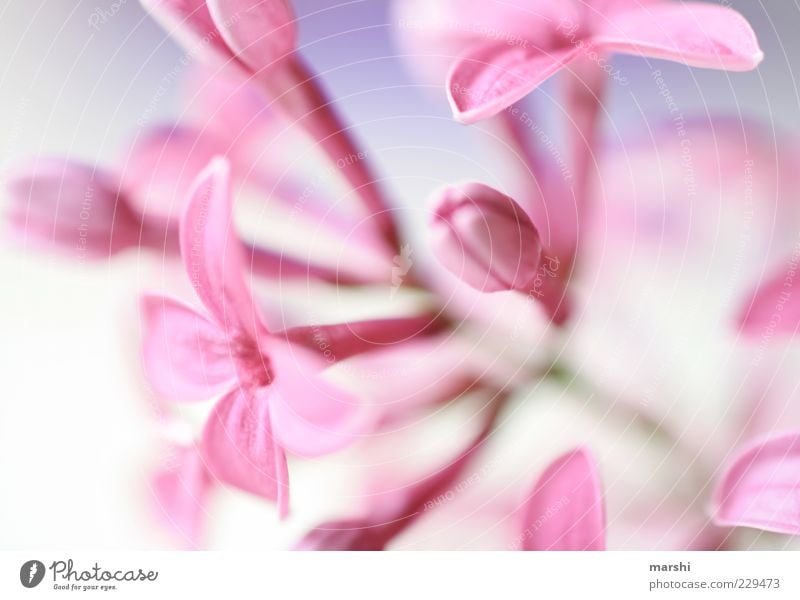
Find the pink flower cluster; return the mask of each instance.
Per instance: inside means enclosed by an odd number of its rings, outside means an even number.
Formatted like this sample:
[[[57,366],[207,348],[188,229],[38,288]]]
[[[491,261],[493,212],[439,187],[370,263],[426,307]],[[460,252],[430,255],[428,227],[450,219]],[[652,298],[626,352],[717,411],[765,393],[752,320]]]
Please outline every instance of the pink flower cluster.
[[[429,237],[437,261],[424,265],[412,254],[370,163],[297,50],[297,23],[288,0],[141,0],[144,7],[202,64],[186,100],[185,119],[140,133],[116,166],[104,170],[68,159],[37,157],[17,166],[8,183],[9,219],[15,236],[80,259],[107,258],[132,248],[180,263],[199,307],[157,292],[141,298],[143,367],[153,393],[173,403],[214,403],[193,441],[174,446],[172,466],[156,471],[150,485],[163,521],[188,548],[204,545],[212,492],[223,484],[274,502],[281,519],[289,514],[290,465],[350,448],[366,448],[451,404],[475,402],[473,428],[442,463],[423,465],[411,479],[386,471],[371,479],[359,512],[319,524],[295,543],[300,549],[385,549],[434,514],[448,514],[464,527],[483,518],[506,533],[502,547],[532,550],[602,550],[622,537],[606,514],[607,498],[619,479],[589,441],[533,468],[521,493],[500,480],[489,496],[466,507],[460,502],[488,473],[470,473],[517,411],[514,404],[532,384],[573,385],[578,376],[565,369],[557,349],[536,365],[492,352],[492,333],[514,319],[520,346],[530,341],[523,330],[538,322],[548,341],[598,336],[584,319],[583,306],[602,313],[606,299],[617,291],[604,253],[640,251],[648,203],[666,188],[677,193],[667,213],[673,236],[696,236],[686,214],[715,217],[713,205],[680,203],[681,170],[632,139],[622,153],[599,142],[610,54],[621,53],[728,71],[754,70],[763,57],[751,27],[734,9],[708,3],[660,0],[514,1],[398,0],[399,36],[421,75],[445,87],[456,120],[469,124],[485,120],[497,126],[530,175],[519,199],[479,182],[454,183],[432,192]],[[619,512],[631,527],[672,548],[730,547],[730,527],[744,527],[800,535],[800,418],[797,402],[771,398],[774,387],[753,385],[755,403],[709,447],[696,448],[659,402],[609,402],[608,413],[630,415],[664,443],[665,457],[686,456],[700,475],[688,505],[625,506]],[[280,138],[289,143],[309,137],[337,169],[359,203],[356,215],[319,196],[302,206],[305,225],[289,233],[300,237],[313,230],[351,248],[359,260],[339,263],[278,251],[241,233],[233,215],[245,188],[291,212],[305,182],[286,177],[278,156],[262,160],[262,140]],[[357,291],[400,286],[426,295],[424,306],[390,316],[286,327],[270,325],[270,308],[255,291],[264,282],[296,282]],[[773,260],[774,272],[743,301],[738,319],[726,324],[738,344],[753,344],[766,334],[791,340],[800,326],[800,296],[794,288],[799,252]],[[569,179],[552,166],[520,117],[519,102],[555,75],[567,119]],[[721,194],[742,146],[736,124],[719,122],[717,129],[693,125],[696,178]],[[331,372],[340,364],[385,370],[380,381],[358,385]],[[775,156],[758,148],[755,125],[748,140],[761,168],[777,164]],[[515,314],[496,316],[498,295],[517,301]],[[645,175],[654,163],[666,181],[658,191]],[[547,438],[547,429],[534,421],[523,426],[527,436]],[[613,196],[620,201],[597,220],[600,199]],[[584,285],[603,276],[607,291]],[[630,160],[641,162],[641,172],[630,173]],[[783,201],[773,211],[792,215]],[[644,309],[654,328],[660,317]]]

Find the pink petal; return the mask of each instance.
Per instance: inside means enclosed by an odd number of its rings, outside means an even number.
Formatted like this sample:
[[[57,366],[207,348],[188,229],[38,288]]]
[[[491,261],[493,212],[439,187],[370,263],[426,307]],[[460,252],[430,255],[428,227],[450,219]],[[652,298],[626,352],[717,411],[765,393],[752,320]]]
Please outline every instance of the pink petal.
[[[284,338],[288,341],[299,344],[317,353],[329,364],[370,351],[378,351],[399,344],[404,344],[421,337],[434,334],[442,330],[442,324],[432,315],[415,316],[381,319],[331,324],[302,326],[275,333],[275,337]]]
[[[287,450],[302,456],[318,456],[339,450],[352,443],[367,425],[358,401],[350,394],[317,376],[326,363],[307,350],[297,346],[289,345],[274,339],[269,346],[269,358],[276,377],[268,389],[271,416],[276,436],[280,444]]]
[[[294,14],[287,0],[207,0],[208,8],[223,37],[239,58],[253,70],[257,72],[271,67],[294,50],[297,42],[297,31]]]
[[[605,49],[680,62],[690,66],[738,71],[755,69],[763,58],[756,36],[749,24],[738,12],[726,7],[703,3],[664,2],[623,13],[606,22],[593,41]]]
[[[385,522],[375,523],[365,518],[364,519],[336,520],[323,523],[315,527],[305,534],[292,549],[302,551],[379,551],[384,550],[389,541],[396,535],[398,529],[404,528],[398,523]]]
[[[738,319],[740,329],[744,335],[755,338],[764,335],[770,335],[774,333],[786,335],[796,335],[800,330],[800,294],[795,291],[795,280],[797,272],[797,266],[796,261],[788,260],[781,268],[777,270],[750,295],[745,302]]]
[[[223,391],[232,389],[236,382],[236,370],[231,353],[231,342],[220,328],[185,304],[169,298],[155,295],[144,295],[141,304],[144,329],[143,346],[143,361],[148,380],[159,395],[178,401],[204,401]]]
[[[523,550],[605,550],[605,512],[600,482],[593,459],[585,449],[577,449],[566,454],[554,461],[539,478],[523,509],[524,519],[522,538]]]
[[[204,430],[202,440],[202,453],[213,476],[225,483],[277,502],[280,516],[285,516],[288,511],[288,473],[284,452],[276,442],[273,434],[268,399],[260,395],[254,395],[238,389],[221,399],[209,417]]]
[[[475,47],[465,53],[452,67],[447,82],[450,103],[455,117],[460,122],[469,124],[496,115],[531,92],[543,82],[579,55],[581,51],[576,47],[550,51],[494,42]]]
[[[217,65],[224,64],[238,68],[243,68],[223,39],[210,14],[205,0],[140,0],[143,6],[165,30],[181,44],[193,56],[198,55],[203,61],[209,61]]]
[[[434,214],[430,226],[434,252],[442,265],[473,288],[487,292],[515,290],[529,291],[537,276],[542,252],[538,231],[524,210],[511,198],[484,184],[474,183],[443,188],[436,194]]]
[[[174,452],[174,460],[171,466],[158,470],[154,475],[151,482],[151,488],[154,495],[156,511],[166,527],[171,530],[187,549],[197,549],[201,544],[205,522],[207,501],[212,487],[212,481],[200,455],[195,447],[175,447]]]
[[[258,310],[254,303],[250,290],[244,279],[245,269],[242,247],[232,222],[232,198],[230,182],[230,170],[227,160],[217,157],[200,175],[189,194],[189,201],[180,224],[180,238],[183,261],[193,287],[201,300],[229,336],[245,335],[255,340],[264,330]]]
[[[259,150],[264,151],[263,136],[270,132],[277,134],[281,125],[267,106],[265,99],[253,82],[236,76],[225,70],[214,69],[202,64],[195,64],[184,79],[181,94],[183,113],[194,126],[230,141],[229,146],[242,146],[243,154],[252,149],[252,145],[260,142]]]
[[[800,535],[800,433],[790,433],[753,444],[737,456],[727,468],[715,493],[715,522],[720,525],[741,526],[795,535]]]
[[[124,157],[120,175],[122,184],[141,213],[164,222],[178,220],[185,209],[189,191],[200,173],[206,168],[213,158],[227,150],[224,141],[212,134],[184,126],[164,126],[151,129],[138,136]]]
[[[35,158],[17,166],[11,171],[5,187],[9,196],[8,217],[14,232],[26,241],[40,244],[48,249],[52,248],[80,259],[106,257],[138,244],[141,223],[128,204],[128,199],[120,190],[114,177],[100,168],[62,158]]]
[[[493,2],[454,0],[397,0],[391,3],[394,12],[392,20],[396,23],[396,34],[405,58],[411,60],[415,69],[425,75],[425,82],[438,87],[446,76],[451,63],[468,48],[477,43],[501,40],[508,45],[528,45],[533,41],[541,48],[554,47],[558,41],[560,22],[572,23],[579,22],[581,6],[572,1],[534,0],[504,0],[500,2]]]

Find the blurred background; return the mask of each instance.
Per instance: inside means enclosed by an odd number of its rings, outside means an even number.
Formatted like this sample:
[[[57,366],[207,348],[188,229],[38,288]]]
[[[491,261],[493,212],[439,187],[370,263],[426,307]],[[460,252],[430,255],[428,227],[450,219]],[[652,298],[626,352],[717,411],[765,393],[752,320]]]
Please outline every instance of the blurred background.
[[[152,285],[149,260],[133,252],[101,263],[78,264],[39,253],[3,238],[0,256],[0,375],[3,383],[0,404],[0,544],[5,548],[170,548],[170,543],[148,515],[146,476],[159,451],[153,435],[151,402],[138,366],[137,293]],[[109,166],[136,129],[180,114],[181,51],[133,0],[1,0],[0,11],[0,161],[4,165],[18,157],[41,154],[69,155]],[[408,224],[423,219],[425,198],[434,186],[467,178],[496,183],[500,176],[477,141],[483,133],[453,123],[442,86],[427,85],[411,75],[393,40],[394,24],[387,0],[294,0],[301,30],[301,51],[318,72],[375,160]],[[800,4],[786,1],[738,0],[728,3],[745,15],[756,31],[767,58],[757,71],[748,73],[711,72],[658,63],[685,115],[758,117],[777,130],[800,135],[800,93],[794,75],[800,63]],[[630,87],[613,86],[606,105],[611,140],[634,134],[668,116],[666,105],[651,77],[652,66],[639,59],[614,57],[615,63],[633,83]],[[258,501],[236,497],[233,510],[217,511],[213,528],[214,547],[279,547],[287,542],[262,518]],[[267,524],[249,527],[254,515]]]

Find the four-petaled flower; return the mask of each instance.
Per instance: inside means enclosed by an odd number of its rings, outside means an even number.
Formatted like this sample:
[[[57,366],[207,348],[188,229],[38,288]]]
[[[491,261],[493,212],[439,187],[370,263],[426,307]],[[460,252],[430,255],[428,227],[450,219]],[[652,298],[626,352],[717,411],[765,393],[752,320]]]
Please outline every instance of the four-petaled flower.
[[[353,441],[363,424],[357,399],[317,376],[326,363],[308,350],[270,333],[264,325],[244,277],[245,260],[231,221],[231,197],[227,162],[216,158],[197,180],[180,224],[181,255],[194,289],[208,312],[207,316],[176,300],[151,294],[142,300],[146,331],[143,350],[146,373],[155,389],[168,397],[185,401],[204,401],[216,394],[223,394],[206,423],[201,442],[201,453],[212,475],[229,484],[276,501],[282,516],[288,511],[288,483],[285,450],[305,456],[314,456],[338,450]]]

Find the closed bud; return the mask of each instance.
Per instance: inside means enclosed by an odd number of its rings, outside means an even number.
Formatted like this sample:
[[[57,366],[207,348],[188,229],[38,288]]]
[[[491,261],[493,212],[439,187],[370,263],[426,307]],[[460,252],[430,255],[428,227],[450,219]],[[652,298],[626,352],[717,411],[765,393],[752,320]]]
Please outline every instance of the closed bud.
[[[67,160],[42,158],[35,160],[11,173],[6,187],[9,198],[8,217],[13,230],[27,241],[39,243],[79,258],[104,258],[138,243],[141,223],[137,216],[120,196],[114,178],[90,166]]]
[[[517,290],[527,292],[533,284],[541,261],[542,247],[538,232],[528,215],[513,199],[484,184],[470,183],[445,188],[437,192],[434,213],[431,224],[433,249],[442,265],[473,288],[486,292]]]

